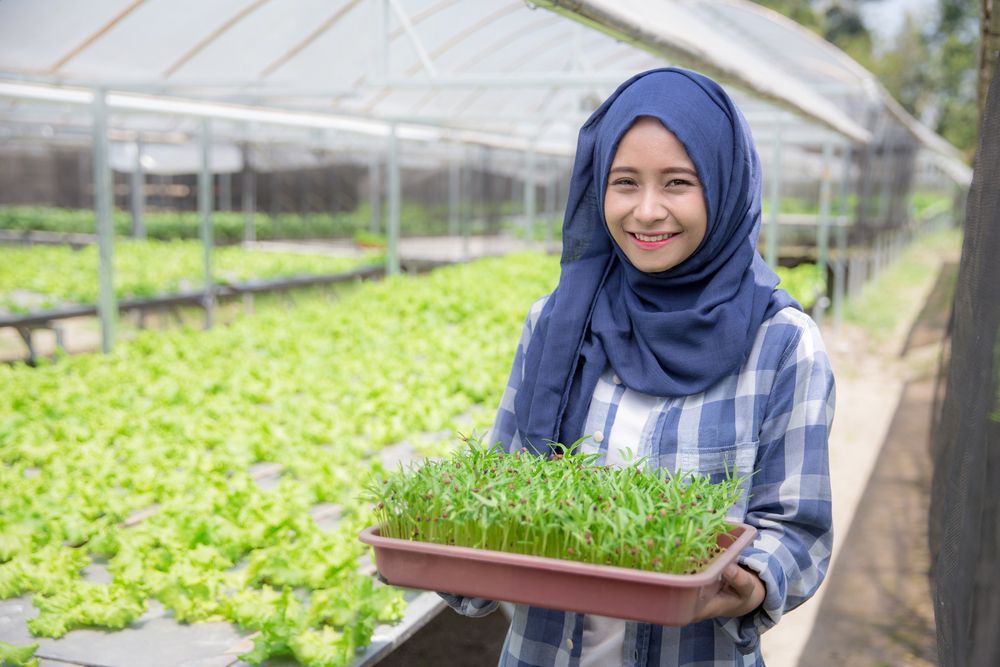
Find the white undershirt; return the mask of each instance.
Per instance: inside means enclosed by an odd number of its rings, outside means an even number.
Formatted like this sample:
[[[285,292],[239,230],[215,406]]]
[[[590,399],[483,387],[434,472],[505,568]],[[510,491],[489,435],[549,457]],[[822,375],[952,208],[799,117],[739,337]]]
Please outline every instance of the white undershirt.
[[[626,621],[587,613],[584,617],[583,634],[583,643],[579,667],[608,667],[622,664]]]
[[[617,407],[615,418],[609,433],[595,432],[582,446],[584,452],[606,451],[605,465],[622,465],[626,463],[621,451],[626,448],[630,449],[634,459],[649,455],[649,451],[642,449],[642,434],[653,410],[662,399],[630,390],[626,388]],[[590,614],[585,614],[584,619],[580,667],[605,667],[622,664],[626,620]],[[599,387],[612,391],[620,384],[613,378],[611,386],[599,381]],[[607,443],[602,447],[605,438]]]

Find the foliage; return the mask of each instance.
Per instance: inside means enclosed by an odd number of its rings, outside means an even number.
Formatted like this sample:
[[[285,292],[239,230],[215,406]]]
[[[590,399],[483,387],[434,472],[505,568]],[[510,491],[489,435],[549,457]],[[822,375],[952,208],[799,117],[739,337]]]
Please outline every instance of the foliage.
[[[892,335],[899,323],[906,319],[900,317],[901,311],[911,308],[913,303],[919,302],[922,291],[935,276],[927,271],[927,267],[936,265],[942,254],[954,252],[957,256],[961,243],[960,230],[951,229],[927,234],[913,241],[896,261],[863,287],[860,293],[846,302],[844,313],[846,321],[861,328],[874,345],[880,345]]]
[[[811,308],[819,297],[827,292],[826,278],[815,264],[803,263],[791,268],[779,266],[774,269],[779,278],[779,287],[787,292],[806,309]]]
[[[373,504],[382,536],[679,574],[700,571],[717,552],[716,538],[730,529],[724,516],[741,494],[741,479],[732,476],[714,485],[708,475],[684,474],[672,475],[661,469],[643,470],[643,459],[623,468],[594,465],[600,454],[579,454],[574,447],[553,446],[554,455],[547,459],[522,450],[510,456],[500,448],[488,446],[473,438],[468,445],[444,460],[429,460],[370,482],[367,497]]]
[[[62,246],[36,246],[26,247],[4,246],[0,248],[0,308],[13,312],[25,312],[54,306],[64,303],[95,303],[98,296],[98,247],[90,246],[77,250]],[[204,285],[203,249],[197,241],[178,241],[168,242],[119,240],[113,248],[113,278],[117,298],[146,297],[200,288]],[[213,250],[213,274],[216,284],[238,284],[254,279],[273,279],[304,275],[323,275],[340,273],[381,261],[381,255],[373,254],[355,258],[343,258],[249,250],[233,247],[220,247]]]
[[[38,644],[34,644],[25,646],[18,646],[0,641],[0,665],[14,667],[38,667],[39,663],[38,659],[33,657],[35,652],[38,648]]]
[[[318,213],[284,214],[271,215],[257,212],[254,217],[254,235],[257,240],[331,238],[352,239],[357,234],[371,231],[372,216],[369,204],[363,204],[353,211],[334,214]],[[0,208],[0,229],[19,231],[39,231],[93,234],[96,230],[94,210],[85,209],[66,209],[49,207],[9,206]],[[147,211],[143,217],[147,238],[158,240],[200,239],[200,217],[196,211]],[[439,235],[447,232],[447,207],[434,207],[404,202],[399,213],[402,233],[409,235]],[[211,218],[215,243],[230,244],[244,240],[246,219],[242,212],[214,211]],[[117,210],[112,213],[115,234],[122,236],[130,236],[132,223],[130,212]],[[508,210],[510,206],[506,204],[496,210]]]
[[[369,642],[375,623],[400,617],[400,595],[357,570],[365,548],[355,537],[373,518],[357,498],[371,472],[380,468],[374,453],[388,444],[464,428],[474,406],[495,406],[504,385],[513,348],[530,302],[552,288],[559,269],[555,258],[529,254],[450,267],[421,277],[400,276],[343,290],[337,301],[301,300],[294,311],[272,308],[208,332],[185,330],[141,334],[109,355],[78,355],[32,368],[20,364],[0,367],[0,599],[29,593],[41,613],[30,626],[35,633],[54,637],[79,626],[122,627],[141,614],[150,599],[158,600],[181,622],[226,619],[258,635],[248,661],[286,654],[305,664],[346,665]],[[312,515],[321,506],[338,506],[341,518],[335,527],[323,530]],[[261,484],[253,471],[256,463],[279,468],[274,484]],[[85,581],[83,571],[101,564],[111,577],[106,585]]]
[[[977,142],[977,56],[979,40],[979,4],[965,0],[937,0],[934,11],[929,16],[906,14],[903,27],[889,44],[878,43],[862,19],[860,7],[864,0],[848,0],[797,2],[790,0],[756,0],[761,4],[772,8],[816,32],[840,48],[874,74],[903,107],[971,157]]]

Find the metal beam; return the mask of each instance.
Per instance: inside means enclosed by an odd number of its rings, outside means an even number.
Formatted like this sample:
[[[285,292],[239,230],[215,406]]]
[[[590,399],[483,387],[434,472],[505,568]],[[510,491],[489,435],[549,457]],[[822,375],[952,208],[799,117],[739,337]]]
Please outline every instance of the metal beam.
[[[389,276],[398,274],[400,270],[400,262],[398,253],[400,229],[401,187],[399,159],[399,144],[395,126],[393,126],[389,136],[388,145],[388,163],[387,167],[388,175],[388,210],[387,233],[386,271]]]
[[[773,268],[778,267],[778,244],[782,173],[782,131],[783,112],[778,112],[775,127],[775,134],[773,144],[773,159],[770,178],[770,195],[769,200],[770,212],[766,235],[766,261]]]
[[[113,244],[114,232],[112,218],[112,188],[111,171],[108,153],[106,93],[102,88],[93,93],[94,133],[93,155],[94,165],[94,197],[99,249],[99,281],[98,312],[100,317],[102,334],[102,351],[109,354],[114,347],[117,316],[117,306],[113,280]]]
[[[213,236],[211,214],[213,205],[212,196],[211,143],[211,120],[203,119],[201,129],[201,166],[198,177],[198,204],[200,224],[200,232],[203,249],[203,261],[204,291],[203,304],[205,311],[205,329],[213,327],[215,305],[214,282],[212,261],[213,247]]]
[[[141,240],[146,239],[146,231],[143,218],[145,206],[145,175],[142,163],[142,156],[143,144],[138,139],[135,143],[136,157],[134,167],[130,177],[130,197],[132,221],[132,237]]]
[[[389,0],[389,3],[400,24],[413,46],[422,65],[429,75],[433,77],[437,77],[437,71],[419,36],[417,35],[414,27],[405,11],[398,0]]]
[[[534,236],[534,228],[536,213],[536,186],[537,182],[536,171],[536,154],[533,149],[529,149],[526,154],[526,161],[524,183],[524,208],[526,241],[532,241]]]

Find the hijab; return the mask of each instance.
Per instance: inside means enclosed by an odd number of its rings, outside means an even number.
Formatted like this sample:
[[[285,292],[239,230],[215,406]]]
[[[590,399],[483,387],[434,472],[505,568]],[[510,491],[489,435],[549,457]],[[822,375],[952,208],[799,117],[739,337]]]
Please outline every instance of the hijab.
[[[760,324],[786,306],[801,307],[784,291],[775,289],[779,279],[755,249],[761,225],[761,169],[748,124],[720,85],[697,73],[673,67],[644,72],[623,83],[591,116],[580,130],[564,220],[560,280],[541,311],[525,354],[524,375],[515,400],[518,429],[525,444],[541,454],[554,442],[571,443],[581,437],[594,389],[609,363],[626,388],[660,397],[680,397],[703,392],[744,365]],[[658,273],[643,273],[634,267],[611,237],[606,225],[603,204],[609,173],[621,137],[641,117],[653,117],[678,138],[694,164],[703,190],[707,214],[706,236],[693,254],[677,265]]]

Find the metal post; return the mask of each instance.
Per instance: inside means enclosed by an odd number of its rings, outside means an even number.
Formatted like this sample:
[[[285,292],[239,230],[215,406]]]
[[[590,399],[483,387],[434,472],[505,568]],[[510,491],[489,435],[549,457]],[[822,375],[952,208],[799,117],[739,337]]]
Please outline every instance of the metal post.
[[[461,165],[457,159],[452,158],[449,164],[448,196],[449,200],[448,233],[450,237],[458,236],[459,230],[461,186]]]
[[[130,193],[132,224],[132,237],[139,240],[143,240],[147,237],[144,225],[143,216],[145,205],[145,191],[144,186],[145,176],[141,160],[142,154],[142,142],[138,139],[135,143],[136,158],[130,180]]]
[[[462,199],[461,234],[461,253],[460,257],[462,261],[468,261],[471,255],[470,246],[470,239],[472,219],[475,213],[473,209],[474,200],[473,193],[473,171],[470,169],[465,169],[463,175]],[[465,152],[467,164],[469,162],[468,155],[468,148]]]
[[[212,268],[213,235],[211,218],[212,204],[211,140],[211,124],[209,119],[205,118],[202,122],[201,133],[201,166],[198,178],[198,203],[200,222],[200,231],[203,247],[204,291],[203,304],[205,311],[205,329],[213,327],[215,302],[214,293],[214,282]]]
[[[115,330],[118,306],[114,291],[113,268],[112,186],[108,144],[106,91],[99,87],[94,93],[94,125],[93,148],[94,174],[94,201],[99,250],[99,283],[98,308],[102,332],[102,351],[110,354],[115,342]]]
[[[256,241],[255,215],[256,211],[256,180],[249,156],[249,146],[245,143],[242,148],[242,161],[243,165],[241,189],[241,208],[244,214],[244,243],[250,243]]]
[[[396,126],[392,124],[389,136],[388,149],[388,194],[387,248],[386,259],[386,271],[388,275],[397,275],[400,270],[400,263],[398,251],[400,224],[401,189],[399,163],[399,145]]]
[[[241,206],[244,216],[244,243],[252,243],[256,241],[255,215],[256,211],[256,178],[250,158],[249,143],[244,143],[241,148],[242,158],[241,193]],[[243,296],[243,306],[246,314],[252,314],[254,310],[254,297],[252,292],[246,292]]]
[[[230,211],[232,207],[231,203],[232,199],[232,181],[230,172],[226,172],[219,175],[219,210],[224,211]]]
[[[558,178],[554,177],[546,186],[546,203],[545,226],[545,247],[547,252],[551,251],[553,239],[553,228],[554,220],[558,220],[557,207],[557,188]],[[558,173],[558,166],[551,171]]]
[[[821,325],[824,312],[829,303],[827,292],[828,254],[829,230],[831,211],[832,163],[833,151],[832,144],[828,141],[824,143],[822,154],[822,168],[820,188],[820,201],[819,226],[817,230],[817,269],[823,280],[824,290],[817,303],[816,315],[817,323]]]
[[[853,160],[852,148],[849,144],[844,146],[841,177],[839,191],[839,223],[837,229],[837,260],[834,282],[833,310],[835,327],[839,329],[843,320],[843,307],[846,296],[846,275],[848,267],[848,256],[849,252],[848,241],[849,201],[848,203],[851,165]]]
[[[766,245],[767,263],[773,268],[778,266],[779,215],[780,209],[782,170],[782,138],[783,112],[778,112],[775,119],[775,130],[773,134],[773,162],[771,171],[770,206],[770,213],[767,230]]]
[[[527,153],[526,175],[524,183],[525,235],[526,233],[526,241],[531,244],[534,240],[534,228],[536,213],[536,153],[533,145]]]
[[[389,0],[377,0],[372,4],[375,13],[373,25],[378,32],[376,36],[376,48],[374,62],[376,71],[373,79],[383,81],[388,79],[389,67],[389,40],[391,25]]]
[[[382,201],[381,184],[381,176],[380,161],[377,154],[372,153],[369,163],[369,195],[371,219],[370,220],[370,229],[371,233],[376,235],[381,233],[382,225],[382,218],[381,205]]]

